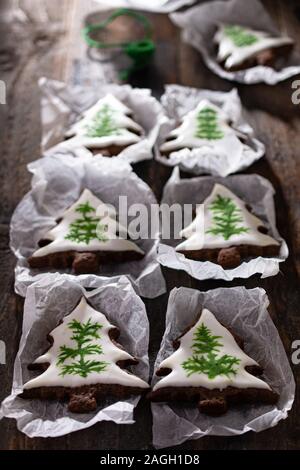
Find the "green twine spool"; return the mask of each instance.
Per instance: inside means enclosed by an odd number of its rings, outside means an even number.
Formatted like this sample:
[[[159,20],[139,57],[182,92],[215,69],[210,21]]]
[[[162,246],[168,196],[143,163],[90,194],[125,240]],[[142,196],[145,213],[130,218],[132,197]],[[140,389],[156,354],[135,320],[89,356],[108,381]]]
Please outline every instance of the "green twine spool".
[[[127,69],[120,72],[120,78],[125,81],[133,71],[139,70],[146,66],[149,63],[153,56],[155,51],[155,45],[152,39],[152,26],[146,17],[139,13],[126,9],[118,9],[105,20],[99,24],[89,25],[84,28],[82,33],[85,40],[89,47],[94,47],[100,49],[121,48],[125,53],[134,63]],[[145,32],[144,38],[140,40],[123,43],[107,43],[95,40],[90,36],[93,32],[105,29],[107,26],[120,16],[128,16],[134,18],[144,26]]]

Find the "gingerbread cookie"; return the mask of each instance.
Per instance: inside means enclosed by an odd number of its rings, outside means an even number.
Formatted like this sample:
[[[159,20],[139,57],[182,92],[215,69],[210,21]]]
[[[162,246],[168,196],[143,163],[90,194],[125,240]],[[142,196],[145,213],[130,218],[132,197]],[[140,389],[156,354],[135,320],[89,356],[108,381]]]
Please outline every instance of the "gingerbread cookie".
[[[244,353],[242,341],[231,334],[215,317],[209,310],[203,309],[199,319],[191,328],[175,341],[174,346],[176,350],[173,354],[161,362],[156,374],[162,378],[157,382],[148,396],[154,402],[169,401],[184,401],[196,403],[200,411],[209,415],[218,416],[227,412],[229,406],[239,403],[274,404],[278,401],[278,396],[265,381],[257,377],[264,372],[257,362]]]
[[[259,65],[270,66],[274,66],[278,57],[287,56],[293,47],[293,40],[287,37],[279,37],[273,36],[269,33],[260,31],[256,31],[240,25],[221,24],[213,40],[218,46],[217,60],[226,70],[231,71],[241,70]]]
[[[219,264],[225,269],[233,268],[239,265],[245,258],[263,256],[278,256],[280,248],[279,242],[267,234],[267,230],[262,221],[249,211],[246,204],[226,187],[216,183],[211,193],[197,209],[193,222],[181,231],[179,234],[187,239],[176,246],[176,251],[184,254],[187,258],[199,261],[211,261]]]
[[[50,268],[61,269],[72,268],[76,274],[89,273],[95,273],[99,271],[99,267],[102,263],[121,262],[139,260],[144,256],[144,252],[133,242],[125,238],[127,234],[126,229],[116,221],[111,209],[86,188],[76,203],[64,212],[54,228],[44,234],[43,239],[39,241],[39,247],[28,260],[30,267],[35,268]]]
[[[102,98],[92,107],[85,112],[80,120],[75,123],[66,133],[66,138],[71,138],[73,142],[89,149],[96,153],[100,153],[105,156],[116,156],[127,147],[140,141],[144,131],[142,127],[132,119],[132,111],[114,96],[112,94],[108,94]]]
[[[219,107],[215,105],[207,99],[203,99],[199,103],[196,108],[189,112],[184,116],[180,126],[172,130],[167,139],[160,147],[160,153],[167,157],[174,153],[186,148],[190,150],[199,149],[206,155],[219,155],[220,158],[232,158],[234,154],[242,155],[251,150],[249,146],[243,142],[245,137],[231,126],[230,120],[227,114]]]
[[[21,397],[25,399],[45,399],[61,401],[68,401],[68,407],[71,412],[78,413],[83,413],[95,410],[100,402],[109,396],[113,396],[122,399],[131,395],[139,395],[145,393],[149,387],[146,382],[126,370],[125,367],[137,364],[138,360],[125,351],[116,341],[119,335],[119,330],[108,321],[104,314],[97,311],[90,306],[83,296],[77,307],[49,334],[50,347],[47,352],[35,360],[30,369],[43,371],[40,375],[25,383]]]

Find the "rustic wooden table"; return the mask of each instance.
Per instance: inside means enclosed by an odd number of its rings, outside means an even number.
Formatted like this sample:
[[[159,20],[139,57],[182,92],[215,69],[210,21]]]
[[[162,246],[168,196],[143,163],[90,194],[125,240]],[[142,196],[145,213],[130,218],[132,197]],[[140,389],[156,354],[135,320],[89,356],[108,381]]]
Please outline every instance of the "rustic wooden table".
[[[65,0],[21,0],[19,3],[26,13],[29,20],[13,28],[2,25],[0,48],[0,78],[7,83],[7,106],[0,105],[1,176],[0,263],[0,339],[7,343],[7,364],[0,366],[0,401],[10,393],[14,360],[21,332],[23,300],[14,294],[14,257],[8,247],[10,217],[17,204],[29,189],[30,178],[25,165],[40,156],[40,107],[37,80],[41,75],[65,81],[74,80],[74,69],[85,55],[85,48],[80,37],[80,30],[86,16],[97,9],[93,1]],[[289,260],[282,265],[280,275],[263,280],[250,279],[243,283],[248,287],[261,286],[266,290],[270,299],[270,313],[277,327],[289,358],[292,340],[300,339],[300,292],[299,288],[300,266],[300,158],[298,153],[300,145],[300,107],[291,102],[291,80],[275,86],[257,85],[250,86],[236,85],[257,135],[266,145],[266,157],[251,167],[247,172],[261,174],[272,182],[276,190],[275,200],[279,232],[287,240],[290,250]],[[157,48],[154,64],[131,80],[131,85],[151,88],[156,96],[160,95],[166,82],[218,90],[230,90],[234,85],[216,76],[205,67],[200,56],[195,50],[181,42],[179,30],[170,22],[167,15],[149,14],[155,25],[155,37]],[[3,419],[0,423],[0,449],[151,449],[151,418],[150,405],[142,399],[135,413],[136,421],[135,425],[121,426],[110,423],[100,423],[87,430],[55,439],[29,439],[18,431],[14,420]],[[300,445],[300,421],[299,417],[300,395],[298,390],[293,409],[287,418],[276,427],[258,434],[250,433],[236,437],[211,437],[185,443],[180,448],[187,449],[297,449]],[[297,41],[300,34],[300,1],[269,1],[263,1],[281,29]],[[168,295],[152,300],[145,300],[151,327],[150,358],[153,363],[163,333],[166,307]],[[136,165],[135,170],[154,190],[158,198],[170,173],[168,169],[152,161]],[[168,270],[164,271],[169,289],[181,285],[204,289],[230,285],[222,282],[198,282],[179,272]],[[122,34],[129,29],[121,19],[113,33]],[[292,365],[296,381],[300,383],[300,365]],[[116,76],[110,63],[108,72]]]

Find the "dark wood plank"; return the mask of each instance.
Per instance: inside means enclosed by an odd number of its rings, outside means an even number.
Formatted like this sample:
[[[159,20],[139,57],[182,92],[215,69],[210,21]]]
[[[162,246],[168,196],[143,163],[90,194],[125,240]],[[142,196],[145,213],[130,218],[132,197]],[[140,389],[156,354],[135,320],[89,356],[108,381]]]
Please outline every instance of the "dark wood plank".
[[[2,31],[0,53],[0,78],[5,80],[8,87],[8,106],[0,106],[0,138],[2,145],[0,174],[2,187],[0,230],[0,283],[2,290],[0,301],[0,338],[7,341],[7,365],[0,367],[0,400],[8,395],[11,385],[13,364],[21,332],[23,301],[13,293],[13,274],[14,258],[8,247],[8,223],[13,210],[29,187],[30,180],[25,164],[39,157],[40,148],[39,99],[37,80],[42,75],[66,81],[71,79],[74,61],[79,63],[85,51],[78,35],[85,16],[95,9],[95,4],[73,0],[47,0],[43,2],[22,0],[31,21],[13,30]],[[267,147],[266,158],[250,168],[248,172],[257,172],[271,180],[276,190],[276,207],[279,231],[286,237],[292,253],[278,276],[264,280],[252,279],[245,282],[235,282],[230,285],[245,285],[250,288],[259,285],[265,288],[270,298],[270,313],[278,329],[289,358],[291,354],[291,341],[300,338],[300,303],[299,280],[300,270],[299,163],[298,150],[300,142],[299,107],[291,103],[291,79],[274,87],[263,85],[247,86],[237,85],[248,114],[249,120]],[[154,63],[144,71],[134,76],[130,82],[135,86],[150,87],[157,97],[162,92],[164,83],[176,82],[185,85],[228,91],[234,85],[212,74],[205,66],[198,52],[180,41],[180,33],[165,15],[148,14],[155,25],[155,39],[158,46]],[[145,449],[151,447],[151,416],[149,404],[142,400],[136,411],[136,424],[131,426],[118,426],[111,423],[101,423],[87,430],[55,439],[30,439],[18,432],[14,421],[5,419],[0,424],[0,448],[5,449]],[[286,420],[273,429],[257,434],[251,433],[235,438],[213,437],[183,444],[181,449],[265,449],[299,449],[300,425],[297,414],[300,397],[298,392],[293,410]],[[300,30],[300,9],[296,1],[264,1],[282,30],[298,39]],[[151,328],[149,355],[152,365],[164,330],[167,294],[161,298],[145,301]],[[149,183],[159,198],[171,170],[155,162],[143,162],[135,166],[135,171]],[[183,285],[203,289],[229,285],[221,282],[199,282],[182,273],[164,269],[169,291],[174,286]],[[299,366],[292,366],[299,387]],[[120,23],[121,30],[127,29]]]

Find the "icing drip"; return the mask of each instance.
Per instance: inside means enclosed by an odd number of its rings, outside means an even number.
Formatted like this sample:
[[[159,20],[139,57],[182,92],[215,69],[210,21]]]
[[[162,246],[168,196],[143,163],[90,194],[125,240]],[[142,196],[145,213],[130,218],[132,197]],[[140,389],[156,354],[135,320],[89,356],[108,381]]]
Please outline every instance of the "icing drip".
[[[238,345],[230,332],[220,324],[213,314],[208,309],[203,309],[200,317],[196,324],[180,339],[180,347],[170,356],[162,362],[159,367],[171,369],[170,373],[159,381],[154,387],[153,390],[166,387],[204,387],[208,389],[218,389],[222,390],[230,386],[238,388],[257,388],[270,390],[270,386],[262,380],[248,373],[245,369],[246,366],[258,365],[257,362],[244,353]]]
[[[280,244],[274,238],[258,231],[258,227],[264,227],[262,221],[247,210],[245,203],[227,188],[216,183],[211,193],[205,200],[203,204],[197,209],[196,216],[192,223],[180,232],[181,236],[187,238],[175,248],[180,251],[220,248],[224,248],[232,246],[243,245],[266,246]]]
[[[126,229],[117,222],[111,209],[87,189],[85,189],[79,199],[68,209],[63,213],[61,221],[52,229],[43,235],[43,239],[52,241],[49,244],[40,248],[33,253],[34,257],[45,256],[52,253],[73,250],[81,252],[90,251],[135,251],[142,254],[143,252],[136,244],[131,241],[124,239],[127,235]],[[124,238],[116,238],[116,234],[120,236]]]
[[[35,360],[34,364],[49,364],[47,370],[37,377],[24,384],[24,389],[30,389],[40,387],[49,387],[53,386],[74,387],[96,384],[116,384],[126,386],[147,388],[148,384],[140,378],[121,369],[116,363],[121,360],[134,359],[130,354],[114,345],[109,336],[109,331],[114,327],[102,313],[98,312],[89,305],[83,297],[73,312],[64,318],[62,323],[50,333],[54,341],[52,346],[46,353]]]
[[[171,131],[168,138],[171,139],[162,144],[160,148],[160,152],[175,152],[184,148],[195,149],[200,149],[204,153],[213,155],[217,154],[234,160],[235,154],[239,155],[250,150],[249,146],[243,144],[239,138],[239,133],[230,126],[228,122],[228,116],[223,110],[206,99],[200,101],[197,107],[184,116],[182,124],[177,128]]]
[[[83,118],[74,124],[66,134],[67,137],[73,137],[73,141],[86,147],[91,148],[99,148],[114,145],[118,145],[122,146],[129,145],[139,142],[142,138],[137,134],[143,134],[143,128],[134,121],[128,116],[132,111],[114,96],[108,93],[104,98],[100,99],[96,104],[84,113]]]
[[[217,58],[218,62],[224,62],[224,66],[227,70],[240,65],[250,58],[265,50],[287,45],[292,45],[293,41],[287,37],[272,37],[268,32],[256,31],[245,27],[234,25],[220,25],[216,34],[214,40],[219,46]]]

